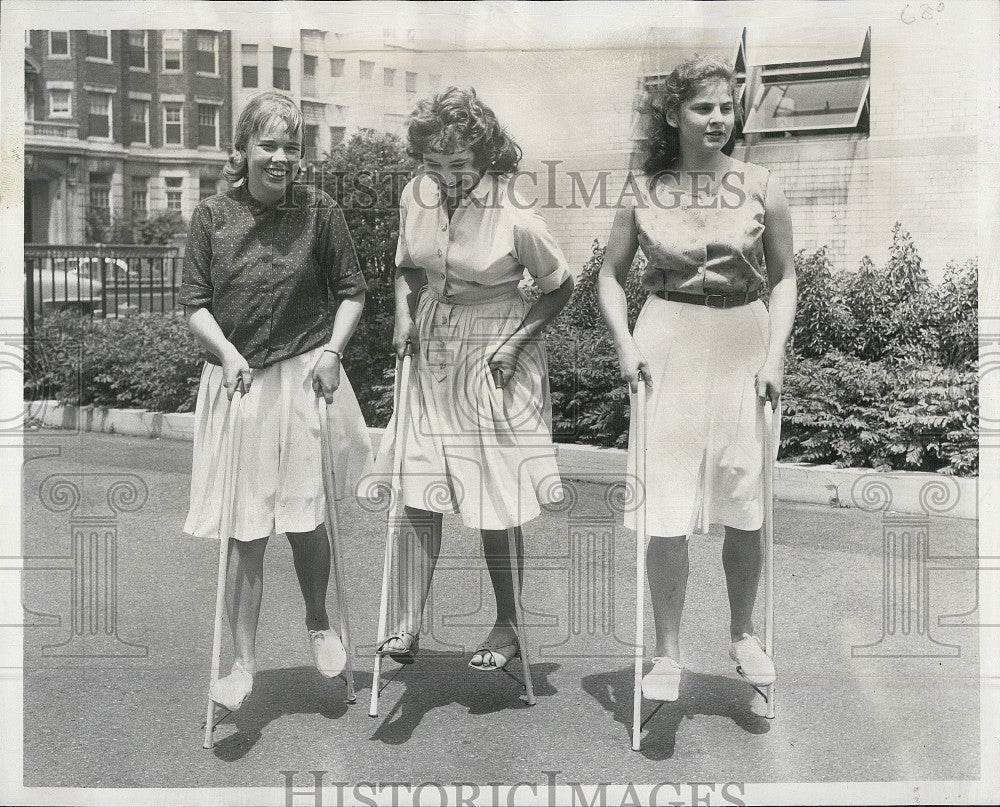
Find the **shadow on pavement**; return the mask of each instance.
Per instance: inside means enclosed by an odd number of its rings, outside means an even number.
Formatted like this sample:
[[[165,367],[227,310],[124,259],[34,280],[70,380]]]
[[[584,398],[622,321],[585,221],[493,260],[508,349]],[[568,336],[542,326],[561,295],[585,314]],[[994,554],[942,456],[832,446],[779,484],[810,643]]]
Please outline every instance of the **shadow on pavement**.
[[[685,671],[681,680],[679,699],[675,702],[665,703],[645,726],[641,754],[652,761],[661,761],[673,757],[678,729],[683,718],[693,719],[697,715],[719,716],[728,718],[747,733],[756,735],[765,734],[770,730],[769,720],[750,711],[755,697],[755,691],[739,678]],[[614,720],[624,726],[623,742],[628,746],[631,741],[634,669],[630,666],[624,669],[588,676],[582,679],[582,688],[613,716]],[[642,701],[642,719],[646,720],[656,706],[656,702]]]
[[[472,715],[483,715],[514,709],[528,708],[523,699],[523,685],[501,671],[480,672],[467,667],[470,654],[421,652],[416,662],[396,674],[396,665],[389,661],[383,668],[383,684],[390,680],[380,697],[380,723],[371,738],[391,745],[399,745],[409,740],[425,716],[434,709],[456,704],[465,707]],[[554,695],[557,691],[547,678],[560,668],[557,663],[531,663],[532,683],[536,698]],[[508,668],[520,680],[522,667],[519,660],[511,662]],[[370,677],[366,692],[370,698]]]
[[[324,678],[313,667],[302,666],[293,668],[261,670],[254,677],[253,691],[238,711],[227,716],[216,730],[218,736],[221,728],[234,723],[238,731],[215,742],[214,753],[221,761],[233,762],[242,758],[261,739],[266,728],[273,721],[291,714],[318,714],[332,721],[344,717],[349,708],[361,709],[362,696],[358,691],[358,704],[349,706],[345,701],[346,689],[344,678],[330,679]],[[357,673],[355,673],[356,690],[360,688]]]

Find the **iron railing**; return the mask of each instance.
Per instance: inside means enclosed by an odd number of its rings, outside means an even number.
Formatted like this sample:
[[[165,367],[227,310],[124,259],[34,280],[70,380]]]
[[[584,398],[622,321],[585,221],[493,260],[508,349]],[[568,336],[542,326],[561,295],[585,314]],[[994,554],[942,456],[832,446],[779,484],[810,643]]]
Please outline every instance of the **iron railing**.
[[[34,333],[36,325],[51,311],[69,310],[91,317],[117,317],[133,311],[169,313],[177,310],[183,261],[176,247],[144,246],[122,244],[76,245],[24,244],[25,291],[25,328],[29,335]]]

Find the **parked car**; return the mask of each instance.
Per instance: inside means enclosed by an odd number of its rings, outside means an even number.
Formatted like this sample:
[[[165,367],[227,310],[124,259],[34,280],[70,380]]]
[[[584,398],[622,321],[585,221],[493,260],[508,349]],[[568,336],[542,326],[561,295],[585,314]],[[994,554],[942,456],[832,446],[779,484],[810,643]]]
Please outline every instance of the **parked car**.
[[[102,303],[101,261],[105,265],[104,276],[107,281],[126,276],[128,272],[128,264],[123,260],[106,257],[84,256],[79,258],[56,257],[37,260],[33,271],[33,293],[35,310],[78,310],[83,312],[96,310]]]

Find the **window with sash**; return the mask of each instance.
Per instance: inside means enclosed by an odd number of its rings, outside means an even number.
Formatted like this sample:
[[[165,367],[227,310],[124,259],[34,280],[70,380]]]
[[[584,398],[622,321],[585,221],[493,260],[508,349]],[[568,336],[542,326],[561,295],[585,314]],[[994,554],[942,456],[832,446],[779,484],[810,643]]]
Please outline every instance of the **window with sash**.
[[[165,177],[166,195],[166,208],[170,210],[182,211],[183,184],[183,177]]]
[[[100,173],[89,173],[89,184],[88,197],[89,205],[92,210],[101,210],[110,212],[111,175]]]
[[[112,107],[111,94],[103,92],[88,92],[88,136],[104,139],[110,139],[112,130]]]
[[[132,177],[132,184],[130,196],[130,207],[134,213],[144,216],[148,209],[148,180],[143,177]]]
[[[218,34],[213,31],[200,30],[197,35],[196,72],[206,74],[215,75],[219,74],[218,63],[218,53],[219,41]]]
[[[144,70],[148,70],[148,35],[146,30],[132,30],[128,32],[128,66],[133,69]]]
[[[53,88],[48,90],[49,104],[49,118],[66,118],[72,116],[72,111],[71,90],[67,88]]]
[[[166,72],[181,72],[183,65],[183,38],[181,30],[164,30],[161,35],[162,49],[162,70]]]
[[[63,30],[58,31],[53,30],[48,32],[48,56],[58,58],[68,58],[70,54],[69,39],[69,30]]]
[[[149,144],[149,102],[142,100],[133,100],[129,100],[129,136],[130,142],[134,143]]]
[[[209,104],[198,104],[198,145],[219,148],[219,107]]]
[[[290,91],[291,86],[289,65],[291,52],[291,48],[273,47],[273,69],[272,86],[276,89]]]
[[[855,134],[867,135],[869,131],[870,81],[871,80],[870,29],[851,31],[813,28],[799,36],[786,38],[776,36],[749,52],[757,64],[748,74],[747,94],[744,99],[745,117],[744,134],[761,139],[790,138],[805,135],[813,136]]]
[[[165,145],[182,145],[183,141],[183,106],[179,103],[168,103],[163,105],[163,141]]]
[[[242,88],[257,88],[259,84],[258,62],[259,58],[258,44],[242,44],[241,49],[242,83]]]
[[[110,30],[88,30],[86,37],[86,55],[88,59],[95,59],[103,61],[111,61],[110,34]]]

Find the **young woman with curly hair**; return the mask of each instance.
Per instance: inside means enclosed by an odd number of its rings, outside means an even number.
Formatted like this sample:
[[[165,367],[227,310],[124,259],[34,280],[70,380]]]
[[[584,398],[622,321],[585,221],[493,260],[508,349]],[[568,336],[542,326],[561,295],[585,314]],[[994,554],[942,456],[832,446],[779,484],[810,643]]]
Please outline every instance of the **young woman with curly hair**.
[[[560,500],[562,493],[551,437],[551,405],[542,332],[569,300],[574,285],[563,255],[540,216],[514,194],[512,176],[517,171],[521,150],[473,90],[450,89],[420,102],[407,123],[409,153],[422,164],[420,172],[402,191],[396,277],[395,351],[402,358],[408,342],[414,352],[412,382],[407,390],[409,415],[399,445],[390,445],[395,425],[390,422],[376,465],[381,471],[391,467],[393,451],[402,451],[401,607],[399,621],[390,635],[381,638],[377,652],[407,664],[417,653],[422,611],[441,546],[442,513],[458,513],[466,526],[480,530],[497,605],[497,622],[469,663],[477,670],[499,670],[520,653],[515,632],[515,605],[508,541],[510,527],[519,568],[523,565],[521,525],[540,514],[540,505]],[[518,288],[526,268],[542,293],[533,303]],[[501,387],[493,382],[502,373]]]
[[[636,392],[641,381],[647,385],[646,505],[648,534],[647,565],[656,633],[654,666],[641,683],[645,698],[676,701],[681,675],[679,631],[688,577],[688,534],[707,532],[712,523],[726,527],[722,554],[731,614],[730,654],[751,682],[762,687],[775,681],[775,668],[754,633],[752,615],[761,568],[760,531],[763,513],[761,486],[764,400],[776,409],[782,384],[785,347],[792,328],[797,299],[788,204],[774,176],[765,168],[731,158],[739,117],[732,67],[719,59],[695,56],[671,72],[661,97],[648,106],[648,149],[639,199],[616,214],[598,283],[598,300],[615,342],[624,378]],[[628,331],[624,290],[625,278],[639,247],[649,260],[641,281],[649,293],[632,334]],[[769,311],[758,298],[763,283],[770,284]],[[629,444],[630,464],[636,452],[634,425]],[[634,514],[628,514],[625,526],[635,529]]]

